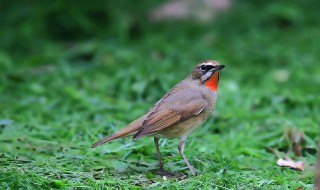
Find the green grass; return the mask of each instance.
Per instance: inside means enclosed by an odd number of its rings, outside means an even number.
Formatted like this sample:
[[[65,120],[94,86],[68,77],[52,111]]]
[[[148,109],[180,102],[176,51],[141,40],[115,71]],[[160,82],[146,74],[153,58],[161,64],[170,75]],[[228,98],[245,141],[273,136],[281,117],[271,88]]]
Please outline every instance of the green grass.
[[[17,40],[6,44],[0,52],[0,60],[2,67],[0,79],[0,189],[73,189],[107,189],[115,188],[122,189],[159,188],[176,189],[294,189],[301,187],[312,189],[314,177],[313,165],[316,160],[320,108],[319,86],[320,80],[319,70],[320,48],[317,40],[320,36],[319,23],[314,21],[319,14],[317,9],[309,2],[299,1],[295,3],[266,3],[259,5],[244,3],[235,6],[233,10],[220,16],[213,24],[203,25],[192,22],[165,23],[155,24],[145,22],[137,38],[131,38],[123,25],[123,34],[99,38],[75,40],[71,44],[61,40],[55,40],[39,35],[39,41],[28,45],[31,47],[23,51],[23,42]],[[129,138],[116,140],[94,149],[90,148],[91,144],[104,136],[116,131],[131,121],[145,113],[155,102],[175,84],[186,76],[196,63],[205,59],[216,59],[227,66],[222,73],[218,92],[219,98],[214,114],[204,125],[189,136],[186,143],[185,154],[198,172],[197,176],[191,176],[177,149],[178,140],[160,140],[161,150],[166,168],[172,171],[188,174],[188,178],[170,178],[166,180],[154,174],[158,167],[154,144],[152,138],[145,138],[134,141]],[[276,166],[277,157],[269,151],[269,147],[288,154],[293,160],[302,160],[307,163],[303,172],[281,167]],[[296,157],[290,149],[292,141],[285,136],[291,127],[304,133],[303,156]],[[13,44],[18,44],[16,49],[12,48]],[[97,31],[97,36],[104,36]]]

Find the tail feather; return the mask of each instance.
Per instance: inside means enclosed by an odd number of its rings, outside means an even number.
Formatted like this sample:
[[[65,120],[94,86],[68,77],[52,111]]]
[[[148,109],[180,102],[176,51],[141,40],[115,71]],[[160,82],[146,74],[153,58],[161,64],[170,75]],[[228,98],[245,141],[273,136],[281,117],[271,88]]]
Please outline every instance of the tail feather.
[[[119,137],[120,136],[116,134],[118,133],[115,133],[111,135],[107,137],[106,137],[101,140],[97,142],[92,145],[91,144],[91,148],[93,148],[103,144],[112,140]]]
[[[123,128],[119,131],[107,137],[106,137],[99,141],[95,143],[91,146],[93,148],[98,146],[115,139],[125,137],[130,135],[134,135],[141,127],[144,120],[144,116],[143,116],[127,125],[127,126]]]

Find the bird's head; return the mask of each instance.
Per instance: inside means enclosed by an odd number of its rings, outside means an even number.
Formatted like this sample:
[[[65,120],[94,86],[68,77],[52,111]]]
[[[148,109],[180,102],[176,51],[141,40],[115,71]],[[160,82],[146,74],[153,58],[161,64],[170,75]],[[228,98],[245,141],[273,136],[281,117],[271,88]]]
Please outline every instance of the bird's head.
[[[199,80],[201,84],[206,86],[212,90],[217,91],[219,79],[220,71],[222,69],[226,66],[222,65],[220,65],[219,62],[212,60],[208,60],[198,63],[197,65],[193,70],[191,73],[191,75],[192,79],[197,80]]]

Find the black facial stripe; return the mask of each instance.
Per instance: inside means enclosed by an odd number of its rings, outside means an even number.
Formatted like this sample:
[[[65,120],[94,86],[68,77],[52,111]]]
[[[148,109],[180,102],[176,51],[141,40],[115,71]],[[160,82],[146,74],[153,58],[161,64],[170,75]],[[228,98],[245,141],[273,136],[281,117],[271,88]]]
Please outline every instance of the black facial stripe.
[[[211,65],[207,65],[206,71],[207,70],[208,71],[214,68],[215,67]]]
[[[202,72],[207,72],[213,69],[215,66],[211,65],[201,65],[200,68]]]

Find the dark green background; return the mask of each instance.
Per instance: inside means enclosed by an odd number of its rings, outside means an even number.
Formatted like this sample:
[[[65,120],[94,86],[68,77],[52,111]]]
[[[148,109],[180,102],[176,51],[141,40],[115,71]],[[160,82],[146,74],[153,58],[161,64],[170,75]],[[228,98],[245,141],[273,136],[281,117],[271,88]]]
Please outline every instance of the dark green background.
[[[320,2],[308,0],[288,1],[235,1],[229,11],[220,14],[211,22],[203,23],[194,19],[154,22],[149,19],[149,12],[163,2],[159,1],[58,1],[0,1],[0,28],[0,188],[23,189],[74,188],[82,189],[125,188],[168,188],[259,189],[295,189],[299,187],[311,188],[313,183],[313,165],[315,161],[319,122],[320,48],[319,44],[320,30]],[[206,59],[214,59],[227,66],[222,72],[219,88],[219,99],[213,116],[187,139],[185,153],[200,175],[183,179],[175,178],[167,180],[153,174],[158,167],[152,138],[145,138],[134,142],[129,138],[114,141],[96,149],[89,149],[90,145],[99,139],[119,129],[142,114],[168,90],[190,72],[196,63]],[[188,170],[177,150],[177,141],[161,140],[161,148],[166,168],[188,174]],[[267,150],[271,147],[288,155],[295,160],[305,160],[306,170],[302,172],[276,166],[276,155]],[[285,132],[292,128],[305,133],[305,143],[302,157],[295,157],[290,149],[292,144]]]

